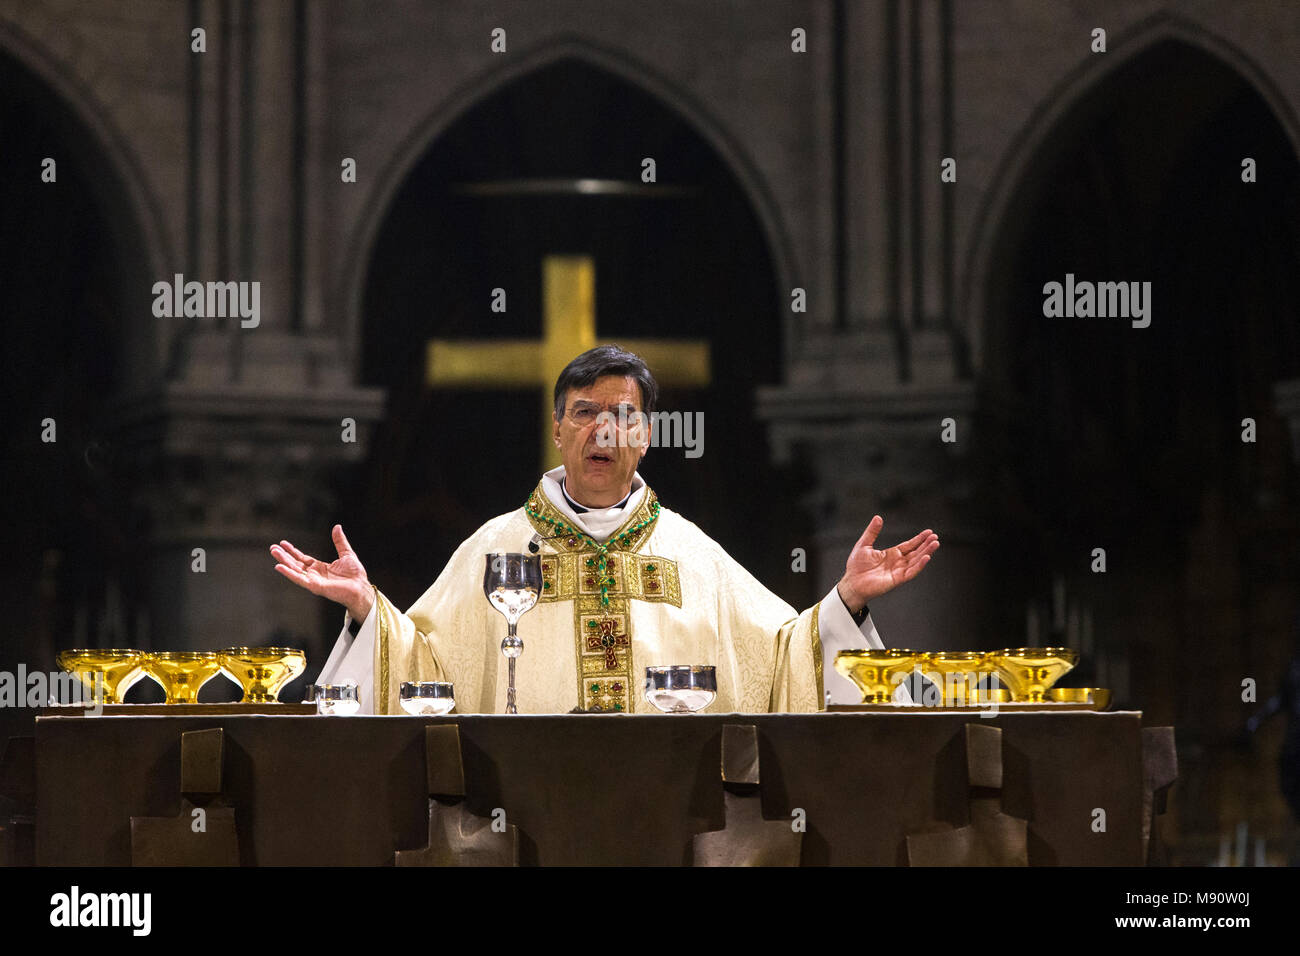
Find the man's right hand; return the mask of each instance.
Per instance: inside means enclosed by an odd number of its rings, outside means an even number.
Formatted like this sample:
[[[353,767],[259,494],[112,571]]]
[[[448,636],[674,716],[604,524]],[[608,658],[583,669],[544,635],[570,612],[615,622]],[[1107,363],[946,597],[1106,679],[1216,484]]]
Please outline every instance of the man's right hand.
[[[351,548],[340,525],[335,525],[332,531],[333,542],[338,553],[338,559],[328,564],[301,552],[285,539],[269,548],[277,562],[276,571],[315,594],[332,600],[344,606],[355,621],[361,622],[368,616],[374,600],[371,586],[363,566]]]

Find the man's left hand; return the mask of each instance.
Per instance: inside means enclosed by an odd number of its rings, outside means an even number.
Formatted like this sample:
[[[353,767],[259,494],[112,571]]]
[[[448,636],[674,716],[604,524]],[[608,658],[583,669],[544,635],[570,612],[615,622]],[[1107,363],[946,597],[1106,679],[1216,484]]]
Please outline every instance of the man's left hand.
[[[907,541],[885,550],[875,549],[874,544],[883,527],[883,519],[877,514],[871,521],[849,555],[844,575],[836,587],[849,611],[856,614],[871,601],[917,576],[939,546],[938,536],[931,529],[926,529]]]

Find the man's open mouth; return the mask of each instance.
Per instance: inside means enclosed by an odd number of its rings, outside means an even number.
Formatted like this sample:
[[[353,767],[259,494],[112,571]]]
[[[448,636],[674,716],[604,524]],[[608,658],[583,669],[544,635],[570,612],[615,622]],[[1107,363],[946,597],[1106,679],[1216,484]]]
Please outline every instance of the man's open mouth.
[[[600,463],[612,463],[614,459],[610,455],[600,452],[593,452],[587,456],[589,461]]]

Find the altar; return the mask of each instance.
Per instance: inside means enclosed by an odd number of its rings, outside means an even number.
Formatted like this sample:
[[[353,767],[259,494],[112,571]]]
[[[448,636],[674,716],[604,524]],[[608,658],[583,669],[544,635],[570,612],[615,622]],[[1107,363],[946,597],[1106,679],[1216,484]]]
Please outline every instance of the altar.
[[[1003,712],[990,719],[972,710],[916,709],[909,712],[770,714],[330,717],[270,714],[41,716],[31,745],[34,804],[34,861],[39,865],[225,864],[252,866],[374,866],[418,864],[627,865],[682,866],[696,864],[1137,866],[1148,862],[1154,844],[1149,837],[1174,772],[1171,729],[1142,727],[1141,712]]]

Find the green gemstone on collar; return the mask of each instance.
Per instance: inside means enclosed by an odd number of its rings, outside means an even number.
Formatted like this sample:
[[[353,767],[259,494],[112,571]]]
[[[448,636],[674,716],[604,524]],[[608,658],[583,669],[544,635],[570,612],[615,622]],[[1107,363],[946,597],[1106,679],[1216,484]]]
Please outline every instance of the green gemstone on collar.
[[[598,569],[603,575],[609,544],[600,544],[577,528],[541,514],[535,498],[530,498],[524,508],[525,512],[536,519],[549,525],[559,534],[568,534],[580,539],[597,551],[599,556]],[[613,540],[624,545],[631,539],[639,537],[643,530],[656,521],[661,509],[657,500],[650,503],[650,516],[627,531],[617,534]],[[587,566],[591,566],[591,559],[587,559]]]

